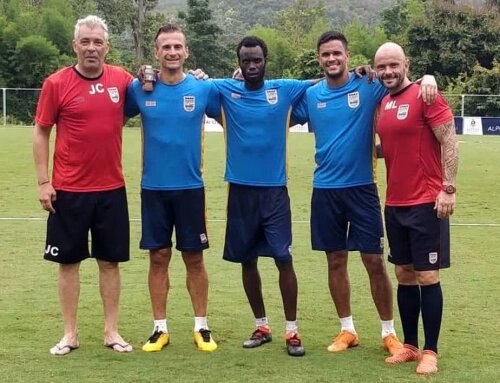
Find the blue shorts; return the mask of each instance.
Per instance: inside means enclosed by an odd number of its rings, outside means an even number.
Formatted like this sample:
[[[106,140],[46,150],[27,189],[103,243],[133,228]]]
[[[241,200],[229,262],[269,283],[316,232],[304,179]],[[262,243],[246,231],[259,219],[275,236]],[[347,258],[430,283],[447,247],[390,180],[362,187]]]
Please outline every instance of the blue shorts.
[[[449,219],[437,219],[437,213],[434,209],[434,203],[427,203],[418,205],[403,207],[396,207],[386,206],[384,211],[387,235],[389,244],[389,252],[388,261],[396,265],[400,265],[413,264],[415,270],[420,271],[436,270],[450,267],[450,244]]]
[[[366,254],[383,254],[383,227],[380,204],[377,188],[375,184],[361,186],[332,189],[313,188],[311,207],[311,235],[312,249],[328,252],[345,250],[352,251],[359,251]]]
[[[129,219],[125,186],[117,189],[107,191],[85,192],[72,192],[57,190],[57,200],[52,203],[57,213],[49,215],[47,223],[47,233],[44,259],[62,264],[76,264],[89,257],[108,262],[123,262],[129,260]],[[91,235],[91,250],[89,254],[89,231]]]
[[[288,262],[292,260],[291,249],[292,239],[290,201],[286,187],[266,187],[248,186],[230,183],[229,188],[226,234],[223,258],[228,261],[239,263],[247,263],[260,256],[269,256],[280,262]]]
[[[140,249],[155,250],[172,247],[172,237],[174,226],[176,237],[176,249],[180,251],[201,251],[209,247],[206,225],[205,197],[204,188],[171,190],[152,190],[142,189],[141,194],[142,236],[140,243]]]

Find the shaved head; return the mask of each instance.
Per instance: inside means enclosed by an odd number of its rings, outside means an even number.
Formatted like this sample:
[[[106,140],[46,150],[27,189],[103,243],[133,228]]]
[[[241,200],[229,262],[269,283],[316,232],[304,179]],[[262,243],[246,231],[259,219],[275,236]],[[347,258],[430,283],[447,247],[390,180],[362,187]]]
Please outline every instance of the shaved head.
[[[392,42],[388,42],[381,45],[376,52],[374,61],[375,69],[379,78],[382,83],[389,91],[392,94],[396,93],[408,86],[411,82],[408,78],[409,62],[405,55],[403,48],[397,44]]]
[[[396,57],[399,56],[402,60],[406,59],[406,57],[403,48],[399,45],[395,43],[391,42],[387,42],[387,43],[382,44],[377,50],[375,54],[375,62],[377,61],[377,57],[380,56],[388,55],[388,54]]]

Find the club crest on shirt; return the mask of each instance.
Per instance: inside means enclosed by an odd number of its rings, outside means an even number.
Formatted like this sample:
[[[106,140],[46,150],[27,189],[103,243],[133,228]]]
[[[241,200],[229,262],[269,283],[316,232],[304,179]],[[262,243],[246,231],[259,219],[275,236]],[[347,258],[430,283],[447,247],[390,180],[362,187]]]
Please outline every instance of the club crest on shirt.
[[[429,263],[432,264],[436,264],[436,263],[438,259],[438,253],[436,252],[430,252],[429,255]]]
[[[407,118],[409,110],[409,104],[403,104],[398,107],[397,114],[397,119],[399,120],[403,120]]]
[[[192,112],[195,108],[195,96],[184,96],[183,100],[184,100],[183,106],[185,111],[188,112]]]
[[[356,108],[358,107],[360,103],[360,99],[359,92],[350,92],[352,93],[348,93],[348,106],[351,108]]]
[[[272,105],[277,104],[278,100],[278,94],[276,89],[270,89],[266,90],[266,98],[268,102],[268,103]]]
[[[119,92],[117,87],[109,87],[111,88],[107,88],[108,93],[112,102],[114,103],[118,103],[120,99]]]

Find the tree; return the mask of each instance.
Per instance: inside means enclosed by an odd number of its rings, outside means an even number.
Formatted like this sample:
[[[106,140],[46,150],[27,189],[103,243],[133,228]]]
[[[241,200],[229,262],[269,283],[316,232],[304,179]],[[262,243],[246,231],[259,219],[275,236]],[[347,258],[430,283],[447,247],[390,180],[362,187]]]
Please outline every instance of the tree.
[[[135,64],[143,64],[145,49],[150,49],[145,44],[144,26],[152,15],[154,9],[159,0],[95,0],[97,10],[103,14],[109,26],[115,34],[119,34],[129,30],[133,36],[135,56]]]
[[[379,27],[371,28],[364,24],[363,25],[359,19],[355,19],[347,24],[342,30],[348,41],[349,49],[351,53],[351,63],[357,65],[361,63],[359,61],[366,60],[360,64],[364,64],[371,63],[378,47],[387,40],[384,31]]]
[[[96,14],[96,5],[94,0],[67,0],[68,3],[72,10],[73,16],[75,20],[86,16],[92,14]]]
[[[495,59],[500,60],[500,46],[497,41],[500,34],[500,18],[498,14],[465,6],[447,4],[436,2],[428,6],[424,18],[414,20],[406,32],[408,43],[406,49],[412,61],[412,71],[420,76],[426,73],[433,74],[446,86],[454,78],[462,73],[470,75],[476,63],[487,69],[491,69]]]
[[[306,50],[303,50],[301,54],[296,57],[294,65],[291,70],[292,77],[303,80],[310,79],[319,78],[324,76],[323,69],[319,64],[317,58],[317,54],[315,49],[310,49]]]
[[[64,15],[52,8],[45,8],[41,13],[41,23],[42,35],[45,37],[55,45],[61,53],[69,55],[72,53],[72,46],[71,42],[73,38],[73,28],[74,24],[72,19],[72,15]],[[72,11],[69,7],[68,11]]]
[[[410,24],[416,19],[423,17],[425,0],[398,0],[396,4],[391,7],[383,9],[380,15],[380,26],[388,37],[396,42],[403,43],[405,42],[405,34]]]
[[[179,12],[179,19],[183,21],[185,25],[184,31],[188,40],[189,52],[188,65],[192,68],[201,68],[213,77],[220,77],[227,76],[232,72],[233,66],[231,65],[230,52],[220,43],[219,38],[222,31],[214,22],[212,16],[212,12],[209,7],[209,0],[188,0],[187,5],[188,7],[186,12]]]
[[[500,116],[500,99],[497,94],[500,94],[500,62],[496,61],[491,69],[487,69],[479,65],[475,65],[470,75],[463,74],[451,83],[447,90],[448,92],[456,94],[476,94],[495,95],[490,97],[472,97],[468,99],[464,109],[465,115],[474,116]]]
[[[491,9],[493,11],[498,13],[499,11],[500,13],[500,0],[486,0],[485,5],[486,7]]]
[[[291,69],[296,53],[285,37],[277,30],[273,28],[259,26],[247,32],[247,34],[256,36],[264,40],[268,48],[268,53],[266,71],[266,78],[275,78],[288,77],[290,68]]]
[[[309,49],[314,47],[319,31],[323,32],[327,27],[327,23],[325,18],[326,12],[324,1],[318,1],[317,6],[312,6],[309,0],[294,0],[292,5],[277,14],[272,25],[285,36],[289,44],[293,47],[301,47],[305,49]]]
[[[16,61],[15,71],[17,79],[20,80],[24,87],[40,87],[47,74],[53,72],[58,68],[60,55],[57,47],[43,36],[34,35],[22,38],[18,41],[15,52],[15,63]]]

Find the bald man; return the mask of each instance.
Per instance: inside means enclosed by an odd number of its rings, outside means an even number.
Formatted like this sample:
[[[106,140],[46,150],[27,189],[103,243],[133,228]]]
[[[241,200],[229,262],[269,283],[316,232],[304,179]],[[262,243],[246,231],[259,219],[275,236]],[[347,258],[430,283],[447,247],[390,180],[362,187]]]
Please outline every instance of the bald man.
[[[439,269],[449,267],[449,217],[455,209],[455,184],[458,161],[458,149],[452,112],[443,97],[439,93],[434,104],[428,105],[418,96],[420,85],[411,82],[408,77],[409,63],[401,46],[394,43],[385,43],[377,51],[375,57],[375,69],[380,80],[389,92],[381,101],[377,130],[381,143],[387,170],[387,189],[384,215],[389,247],[388,261],[394,264],[398,285],[397,297],[404,336],[404,347],[384,361],[389,364],[418,361],[416,374],[429,375],[437,372],[437,346],[443,311],[443,299],[439,276]],[[423,351],[418,348],[418,321],[421,312],[425,339]]]

